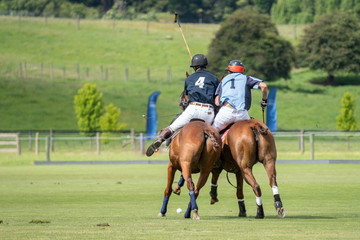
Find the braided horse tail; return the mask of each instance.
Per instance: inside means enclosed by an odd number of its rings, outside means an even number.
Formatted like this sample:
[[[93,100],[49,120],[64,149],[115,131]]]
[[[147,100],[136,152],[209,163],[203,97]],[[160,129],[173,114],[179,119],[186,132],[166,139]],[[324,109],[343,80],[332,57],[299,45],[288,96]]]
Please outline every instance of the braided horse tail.
[[[221,145],[221,141],[220,143],[218,142],[219,136],[215,136],[216,134],[219,135],[216,132],[212,131],[209,130],[211,129],[206,129],[205,128],[204,133],[205,140],[211,144],[213,149],[214,150],[216,151]]]

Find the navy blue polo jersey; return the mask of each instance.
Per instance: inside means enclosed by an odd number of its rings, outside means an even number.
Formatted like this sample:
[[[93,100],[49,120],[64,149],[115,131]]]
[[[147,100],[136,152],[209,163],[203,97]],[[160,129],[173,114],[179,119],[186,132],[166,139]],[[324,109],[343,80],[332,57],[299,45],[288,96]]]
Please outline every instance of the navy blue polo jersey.
[[[219,84],[218,78],[216,76],[205,70],[200,70],[190,75],[185,81],[185,88],[184,86],[185,95],[189,95],[189,102],[197,102],[206,104],[210,104],[215,106],[214,99],[215,101],[215,92]]]

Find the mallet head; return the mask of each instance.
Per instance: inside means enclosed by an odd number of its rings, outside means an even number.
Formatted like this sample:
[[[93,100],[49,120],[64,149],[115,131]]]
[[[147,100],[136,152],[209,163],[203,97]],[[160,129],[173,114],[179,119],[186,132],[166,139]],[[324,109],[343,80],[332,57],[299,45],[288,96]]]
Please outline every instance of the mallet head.
[[[174,17],[174,23],[176,23],[177,22],[178,14],[175,10]]]

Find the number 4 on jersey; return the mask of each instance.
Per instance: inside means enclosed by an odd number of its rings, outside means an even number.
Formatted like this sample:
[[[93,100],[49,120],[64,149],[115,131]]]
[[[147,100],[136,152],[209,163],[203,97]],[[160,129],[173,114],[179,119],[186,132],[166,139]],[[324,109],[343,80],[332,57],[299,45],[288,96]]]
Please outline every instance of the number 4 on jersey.
[[[204,86],[205,77],[199,77],[197,81],[195,83],[196,86],[199,86],[199,88],[203,88]]]

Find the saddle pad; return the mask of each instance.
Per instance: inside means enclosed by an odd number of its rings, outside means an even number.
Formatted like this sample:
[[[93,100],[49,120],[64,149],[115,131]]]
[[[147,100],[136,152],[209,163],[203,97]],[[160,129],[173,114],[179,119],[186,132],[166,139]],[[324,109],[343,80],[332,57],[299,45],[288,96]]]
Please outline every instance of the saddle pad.
[[[228,133],[229,129],[228,129],[222,134],[221,139],[223,143],[225,139],[225,138]]]
[[[174,133],[173,134],[173,135],[166,140],[166,146],[168,147],[173,139],[177,136],[181,129],[181,128]]]

